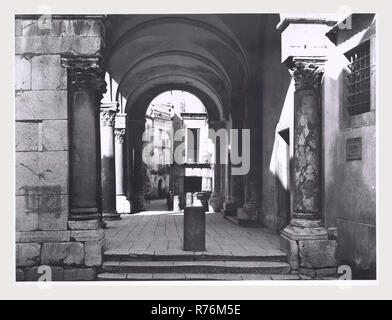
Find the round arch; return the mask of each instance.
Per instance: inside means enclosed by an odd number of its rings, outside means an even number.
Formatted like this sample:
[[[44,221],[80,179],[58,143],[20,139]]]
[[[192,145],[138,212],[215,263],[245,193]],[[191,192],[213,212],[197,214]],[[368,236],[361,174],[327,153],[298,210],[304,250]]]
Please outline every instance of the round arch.
[[[228,115],[227,108],[223,108],[223,104],[218,95],[210,88],[201,82],[197,80],[184,75],[168,75],[151,79],[142,85],[129,96],[128,95],[125,111],[130,119],[144,119],[148,107],[152,100],[160,94],[167,91],[174,90],[180,90],[188,92],[196,96],[203,104],[206,109],[210,121],[220,121],[228,119]]]

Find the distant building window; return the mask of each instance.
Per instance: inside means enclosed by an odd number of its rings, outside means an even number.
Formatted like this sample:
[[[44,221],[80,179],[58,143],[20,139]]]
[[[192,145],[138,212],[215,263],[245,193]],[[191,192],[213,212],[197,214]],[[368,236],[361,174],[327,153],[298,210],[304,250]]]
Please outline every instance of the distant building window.
[[[350,62],[349,66],[350,70],[350,74],[348,76],[348,93],[347,97],[348,101],[348,110],[351,115],[356,115],[370,111],[370,42],[366,41],[345,54],[347,58]]]
[[[187,148],[187,154],[188,162],[194,162],[194,163],[198,162],[198,158],[199,140],[199,129],[197,128],[188,128]]]

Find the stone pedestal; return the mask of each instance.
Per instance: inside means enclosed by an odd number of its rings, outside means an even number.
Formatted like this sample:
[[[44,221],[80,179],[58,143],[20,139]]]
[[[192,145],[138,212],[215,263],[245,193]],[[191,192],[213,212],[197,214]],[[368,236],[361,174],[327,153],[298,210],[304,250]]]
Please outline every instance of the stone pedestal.
[[[116,114],[115,129],[114,133],[115,137],[115,149],[116,183],[116,209],[118,213],[130,213],[131,210],[129,201],[127,199],[125,192],[125,184],[126,180],[123,177],[127,175],[124,169],[124,164],[125,156],[124,158],[125,148],[125,124],[126,114]]]
[[[183,250],[188,251],[205,251],[206,233],[206,224],[205,211],[203,207],[199,206],[192,207],[186,207],[184,210],[183,236],[184,241],[183,246]]]
[[[114,141],[114,123],[117,110],[117,102],[105,103],[101,104],[101,132],[100,130],[101,138],[101,162],[102,168],[101,172],[102,180],[102,215],[104,220],[115,220],[120,219],[120,215],[116,212],[116,181],[115,164]]]

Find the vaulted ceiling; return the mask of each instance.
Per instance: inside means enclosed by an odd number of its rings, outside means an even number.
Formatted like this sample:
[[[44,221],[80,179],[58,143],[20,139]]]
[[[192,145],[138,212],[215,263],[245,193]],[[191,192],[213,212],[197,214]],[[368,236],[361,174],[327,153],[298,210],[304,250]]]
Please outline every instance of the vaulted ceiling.
[[[161,92],[172,89],[185,90],[194,94],[199,97],[205,106],[210,118],[218,120],[228,118],[232,97],[244,92],[248,82],[251,64],[260,51],[263,19],[263,15],[193,15],[110,15],[107,33],[106,63],[109,72],[118,85],[118,92],[127,99],[127,113],[131,112],[137,117],[143,117],[150,101]]]

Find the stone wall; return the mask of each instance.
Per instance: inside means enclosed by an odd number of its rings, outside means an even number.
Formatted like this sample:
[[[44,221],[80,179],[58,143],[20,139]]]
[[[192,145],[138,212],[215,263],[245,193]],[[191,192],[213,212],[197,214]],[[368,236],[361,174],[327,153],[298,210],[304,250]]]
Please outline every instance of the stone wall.
[[[97,19],[59,19],[53,18],[51,22],[41,24],[37,17],[17,16],[15,22],[15,122],[16,208],[16,252],[17,280],[35,281],[39,277],[38,266],[47,265],[52,267],[53,280],[91,280],[95,278],[95,268],[101,264],[101,252],[103,233],[98,224],[87,230],[75,230],[68,222],[68,206],[69,196],[68,181],[69,173],[68,152],[67,75],[60,62],[61,54],[96,54],[102,47],[103,43],[101,22]]]
[[[263,102],[263,111],[262,124],[263,132],[262,136],[263,154],[262,194],[263,206],[263,212],[262,221],[265,226],[274,231],[278,231],[279,227],[278,188],[279,180],[276,165],[276,158],[275,153],[277,152],[276,133],[277,127],[284,117],[288,118],[284,113],[288,111],[293,118],[292,109],[288,110],[284,108],[287,99],[293,101],[293,96],[288,93],[291,77],[286,66],[281,63],[281,47],[280,32],[275,28],[279,21],[279,16],[272,15],[267,17],[266,27],[264,33],[263,70],[262,90]],[[289,127],[280,126],[281,130]]]
[[[325,193],[324,202],[324,219],[327,227],[336,227],[338,237],[337,258],[340,265],[345,264],[351,266],[354,279],[374,279],[376,275],[376,132],[375,113],[376,103],[375,99],[376,91],[375,74],[376,50],[375,23],[372,16],[358,18],[354,15],[352,29],[337,30],[335,44],[331,43],[331,49],[328,62],[325,70],[323,99],[324,125],[324,152],[323,156]],[[347,78],[344,69],[347,61],[342,54],[368,39],[370,43],[371,73],[371,111],[352,116],[348,113],[346,96]],[[347,139],[362,137],[362,154],[360,160],[347,160]]]

